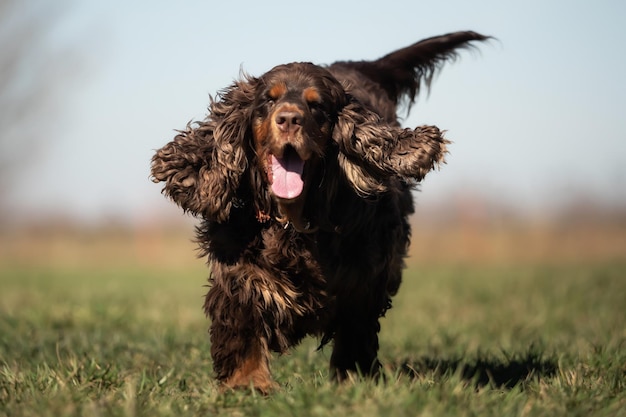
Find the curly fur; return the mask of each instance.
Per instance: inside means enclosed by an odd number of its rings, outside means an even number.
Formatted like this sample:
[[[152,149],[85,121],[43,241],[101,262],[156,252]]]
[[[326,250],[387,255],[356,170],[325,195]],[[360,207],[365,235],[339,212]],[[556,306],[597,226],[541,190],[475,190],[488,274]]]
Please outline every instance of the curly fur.
[[[271,352],[285,352],[309,334],[320,337],[322,346],[332,341],[331,376],[342,381],[351,370],[374,375],[380,366],[377,359],[379,322],[399,287],[411,230],[407,218],[413,211],[412,189],[425,175],[444,160],[448,142],[436,126],[401,128],[395,115],[401,99],[412,103],[423,81],[428,85],[444,61],[455,58],[457,49],[488,38],[473,32],[461,32],[430,38],[371,62],[340,62],[324,67],[308,63],[281,64],[260,77],[243,76],[211,101],[207,119],[189,125],[152,157],[152,180],[165,183],[163,192],[183,209],[202,219],[197,229],[197,241],[210,266],[210,287],[203,306],[211,321],[211,352],[215,374],[225,387],[253,387],[267,393],[275,387],[269,368]]]

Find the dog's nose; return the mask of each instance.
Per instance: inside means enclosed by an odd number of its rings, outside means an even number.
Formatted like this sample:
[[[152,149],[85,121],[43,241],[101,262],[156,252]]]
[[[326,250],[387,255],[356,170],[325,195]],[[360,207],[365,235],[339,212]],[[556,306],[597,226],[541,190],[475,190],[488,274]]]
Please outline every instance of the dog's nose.
[[[302,125],[303,117],[301,113],[294,111],[280,111],[275,116],[275,122],[279,129],[284,132],[294,132],[298,130]]]

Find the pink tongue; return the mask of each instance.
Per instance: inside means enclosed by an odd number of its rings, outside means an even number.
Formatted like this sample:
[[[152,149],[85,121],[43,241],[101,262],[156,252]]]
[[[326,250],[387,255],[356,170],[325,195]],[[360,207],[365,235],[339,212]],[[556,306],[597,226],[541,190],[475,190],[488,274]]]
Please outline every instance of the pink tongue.
[[[292,199],[297,197],[301,194],[304,184],[301,177],[303,171],[304,163],[294,152],[286,152],[283,158],[277,158],[271,154],[272,183],[271,190],[277,197],[287,199]]]

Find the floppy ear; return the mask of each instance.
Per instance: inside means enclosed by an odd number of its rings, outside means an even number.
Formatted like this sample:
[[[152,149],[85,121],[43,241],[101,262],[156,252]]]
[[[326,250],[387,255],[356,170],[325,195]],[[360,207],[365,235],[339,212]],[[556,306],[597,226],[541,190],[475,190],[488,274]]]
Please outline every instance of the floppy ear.
[[[156,152],[152,159],[151,168],[153,182],[166,182],[162,192],[170,198],[186,211],[219,222],[226,221],[229,217],[231,208],[237,202],[237,193],[242,177],[248,166],[245,141],[249,133],[249,128],[252,116],[256,78],[244,78],[223,91],[216,101],[212,101],[209,107],[209,114],[205,120],[187,126],[186,130],[180,132],[172,141]]]
[[[438,164],[442,163],[447,150],[446,145],[450,142],[443,138],[442,132],[435,126],[422,126],[415,129],[405,129],[384,123],[377,114],[364,108],[359,102],[351,101],[340,113],[333,134],[333,139],[339,146],[339,163],[355,190],[362,195],[369,196],[386,190],[386,180],[392,177],[398,177],[410,183],[418,182]]]

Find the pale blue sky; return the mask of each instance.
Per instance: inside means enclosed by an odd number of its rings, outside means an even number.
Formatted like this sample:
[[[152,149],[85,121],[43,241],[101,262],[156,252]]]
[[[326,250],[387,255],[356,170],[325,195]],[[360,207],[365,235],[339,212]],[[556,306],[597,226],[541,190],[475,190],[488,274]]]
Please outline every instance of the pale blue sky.
[[[15,184],[9,195],[22,212],[39,213],[43,204],[52,210],[87,220],[114,215],[138,221],[152,219],[174,207],[159,194],[160,186],[149,182],[149,161],[153,151],[168,142],[189,120],[204,117],[209,95],[229,84],[242,69],[257,76],[277,64],[293,61],[329,63],[339,59],[373,59],[423,38],[452,31],[470,29],[499,38],[472,51],[462,52],[460,60],[446,66],[434,83],[429,96],[423,96],[406,119],[405,125],[437,124],[453,142],[447,165],[427,177],[417,201],[427,205],[461,193],[478,193],[534,209],[583,193],[609,201],[626,201],[626,17],[626,2],[620,1],[372,1],[179,1],[116,1],[75,3],[50,39],[51,47],[69,40],[82,46],[87,60],[84,70],[58,103],[61,117],[46,133],[48,150]]]

